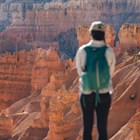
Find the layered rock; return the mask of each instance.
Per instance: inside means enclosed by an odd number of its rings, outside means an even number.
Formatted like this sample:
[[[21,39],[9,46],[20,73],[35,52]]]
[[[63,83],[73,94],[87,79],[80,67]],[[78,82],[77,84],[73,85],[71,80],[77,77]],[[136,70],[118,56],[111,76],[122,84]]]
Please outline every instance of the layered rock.
[[[82,140],[82,120],[78,97],[78,77],[76,72],[75,63],[71,59],[61,62],[61,59],[69,58],[70,56],[74,57],[78,44],[76,39],[76,34],[74,29],[68,29],[82,23],[85,26],[80,26],[76,29],[80,46],[88,42],[90,37],[87,31],[90,23],[93,20],[98,20],[100,16],[103,21],[110,20],[118,24],[114,25],[118,28],[120,24],[118,19],[122,18],[121,23],[126,20],[130,20],[134,18],[129,16],[129,11],[136,3],[138,8],[134,8],[136,14],[139,7],[139,1],[129,1],[127,4],[132,6],[127,9],[126,3],[121,1],[104,2],[98,1],[74,1],[72,0],[64,4],[56,2],[54,3],[48,3],[36,4],[32,5],[33,1],[24,6],[18,2],[11,5],[9,0],[9,4],[1,4],[1,10],[4,9],[4,14],[0,17],[6,21],[9,14],[8,6],[10,5],[11,12],[10,17],[11,26],[7,28],[5,32],[1,33],[0,38],[0,44],[2,45],[1,52],[5,51],[5,43],[8,43],[8,52],[17,52],[12,54],[7,53],[0,56],[0,62],[1,68],[0,73],[0,92],[4,95],[0,97],[1,101],[1,109],[11,106],[7,109],[2,111],[6,116],[0,118],[1,125],[2,127],[0,135],[3,138],[11,137],[11,140],[17,139],[28,140],[26,139],[62,140],[66,139],[73,140]],[[109,136],[112,140],[131,139],[139,139],[139,97],[138,93],[139,89],[139,65],[139,57],[128,57],[117,59],[116,71],[113,77],[114,93],[113,98],[113,102],[109,118]],[[122,27],[119,34],[121,48],[128,41],[133,39],[133,35],[138,44],[138,36],[137,30],[140,26],[136,25],[131,30],[132,34],[127,32],[126,27]],[[114,47],[115,33],[111,26],[108,26],[106,32],[106,41],[110,46]],[[41,48],[27,52],[22,51],[18,52],[21,49],[30,50],[41,46]],[[120,39],[127,35],[129,36],[129,40],[124,41]],[[54,44],[46,41],[54,41],[52,40],[59,41]],[[93,133],[94,138],[97,133],[96,128]],[[124,15],[122,14],[125,8],[127,11]],[[94,15],[90,10],[97,11]],[[138,21],[139,17],[135,17],[135,21]],[[123,3],[122,7],[118,6]],[[53,16],[55,20],[51,20]],[[114,17],[115,11],[117,13]],[[23,9],[26,10],[22,13]]]
[[[110,111],[108,122],[108,132],[110,140],[121,140],[125,139],[127,140],[134,139],[138,139],[140,138],[139,131],[139,116],[140,118],[139,109],[140,104],[139,101],[139,85],[140,79],[139,75],[140,75],[139,71],[140,65],[140,57],[137,62],[134,61],[134,57],[128,57],[127,60],[123,61],[118,65],[116,66],[116,70],[115,72],[112,81],[113,79],[114,92],[112,98],[112,105]],[[94,139],[97,135],[96,124],[95,122],[93,133],[93,137]],[[78,136],[77,140],[82,140],[82,128],[79,133],[79,138]]]
[[[123,65],[118,65],[119,68],[116,69],[118,69],[115,73],[113,77],[113,81],[115,89],[114,90],[113,102],[110,113],[109,120],[109,133],[111,137],[113,135],[130,120],[132,116],[134,116],[136,112],[139,107],[139,96],[138,94],[139,90],[139,86],[138,86],[140,81],[139,72],[139,61],[136,63],[135,64],[134,57],[132,57],[125,62],[122,62]],[[121,129],[126,129],[128,135],[129,130],[129,126],[125,127]],[[119,137],[118,139],[123,139],[126,133],[125,134]],[[131,137],[130,136],[134,138],[133,133],[132,133],[127,137]],[[119,79],[125,79],[123,80],[119,81],[121,80]],[[115,137],[114,139],[112,140],[115,140]],[[135,131],[137,131],[136,129]],[[117,136],[116,138],[117,139]]]
[[[67,92],[69,93],[63,93],[63,91],[60,92],[58,97],[54,98],[53,97],[50,101],[49,111],[50,109],[49,116],[49,130],[48,134],[45,139],[46,140],[55,139],[62,140],[67,138],[72,139],[76,139],[80,124],[80,122],[78,126],[77,120],[78,121],[79,121],[78,117],[80,112],[79,105],[75,103],[71,108],[72,103],[74,103],[77,99],[74,93],[70,93],[70,91]],[[68,123],[71,121],[71,124]],[[65,95],[66,94],[68,95]]]
[[[74,70],[69,70],[65,73],[59,72],[58,74],[54,74],[51,78],[50,82],[47,86],[43,91],[42,93],[43,97],[42,99],[48,101],[49,98],[49,107],[45,107],[46,109],[45,113],[46,112],[48,112],[49,116],[47,115],[43,117],[45,118],[49,118],[49,125],[48,123],[49,130],[48,134],[44,140],[56,139],[61,140],[68,138],[71,139],[76,139],[79,130],[79,126],[82,125],[78,122],[77,124],[77,122],[80,118],[78,120],[78,118],[80,111],[79,106],[77,102],[78,96],[77,92],[75,92],[70,88],[72,84],[76,77],[76,71]],[[73,77],[68,77],[71,75]],[[71,124],[68,123],[71,121]],[[42,107],[42,111],[44,110]],[[42,102],[44,105],[45,101],[44,103]]]
[[[117,28],[124,22],[139,22],[139,15],[138,17],[139,8],[140,4],[138,0],[122,1],[121,0],[117,1],[112,1],[108,2],[108,0],[102,1],[93,1],[89,0],[83,1],[82,0],[76,1],[72,0],[66,1],[52,1],[44,0],[41,4],[40,1],[33,0],[29,2],[27,1],[17,2],[16,0],[12,1],[8,1],[5,1],[1,2],[0,13],[1,11],[1,16],[0,18],[2,22],[8,21],[14,24],[20,23],[24,21],[30,24],[33,23],[37,23],[37,24],[42,22],[42,20],[44,24],[48,18],[49,23],[53,23],[52,25],[58,25],[60,30],[68,27],[72,27],[79,24],[83,23],[85,24],[89,23],[93,20],[99,20],[99,18],[104,21],[113,25]],[[53,18],[58,20],[57,24],[54,23],[55,21],[51,21],[51,17],[55,17]],[[43,17],[47,17],[41,20],[39,19]],[[66,23],[65,28],[62,23]],[[37,20],[33,20],[33,17],[35,17],[34,19],[38,19]],[[92,11],[97,11],[94,13],[90,11]],[[80,18],[83,17],[85,18]]]
[[[79,43],[79,47],[89,42],[91,38],[89,34],[89,30],[88,32],[89,28],[89,25],[81,25],[76,28],[77,34],[77,38]]]
[[[78,26],[76,30],[77,32],[77,37],[79,44],[80,47],[82,45],[88,43],[91,38],[90,34],[89,33],[89,25],[82,25]],[[114,43],[116,36],[115,30],[113,29],[111,25],[106,25],[105,38],[105,42],[113,48],[114,48]]]
[[[72,28],[74,28],[79,25],[87,25],[96,20],[101,20],[105,22],[114,26],[117,34],[119,29],[124,22],[133,23],[139,23],[139,18],[138,14],[140,7],[140,3],[138,0],[122,1],[121,0],[108,2],[108,0],[102,1],[97,1],[99,2],[88,0],[84,1],[80,0],[75,2],[74,0],[64,1],[49,1],[45,0],[41,3],[38,1],[33,0],[29,2],[27,1],[18,2],[15,0],[13,1],[3,1],[0,5],[0,11],[1,15],[0,19],[1,23],[1,30],[4,30],[6,26],[10,24],[12,26],[7,27],[5,31],[7,35],[13,36],[13,34],[19,38],[19,39],[26,40],[30,42],[37,41],[45,42],[50,41],[54,41],[55,39],[60,33],[65,32]],[[63,42],[61,42],[61,48],[65,48],[65,46],[71,46],[72,49],[73,43],[68,43],[65,45],[66,40]],[[67,58],[71,57],[65,54]],[[118,40],[116,36],[115,41]],[[75,34],[71,35],[75,37]],[[62,52],[61,52],[64,56],[63,50]],[[72,58],[75,53],[75,51],[72,56]],[[113,42],[111,45],[115,44]],[[90,12],[95,11],[97,12]]]
[[[140,137],[139,129],[140,131],[139,127],[140,125],[139,124],[139,120],[140,114],[139,113],[139,109],[138,109],[135,115],[131,118],[129,122],[118,131],[117,134],[116,134],[109,140],[113,140],[120,139],[120,140],[127,139],[133,139],[138,140]]]
[[[120,29],[119,33],[118,37],[119,35],[120,46],[122,50],[127,50],[132,49],[130,50],[134,52],[131,53],[135,53],[139,52],[140,48],[140,39],[139,41],[140,33],[140,25],[138,24],[124,24]]]
[[[19,2],[15,1],[3,1],[0,5],[1,18],[2,26],[6,26],[10,24],[3,33],[0,34],[0,43],[4,45],[0,50],[2,53],[6,51],[10,52],[14,52],[17,48],[20,50],[24,49],[24,46],[27,46],[25,50],[30,50],[39,47],[48,48],[49,44],[45,42],[56,41],[59,43],[59,54],[62,59],[67,59],[71,58],[73,59],[77,50],[78,44],[76,37],[75,28],[79,25],[83,25],[87,26],[93,21],[97,20],[101,20],[108,24],[115,26],[116,34],[117,34],[122,24],[125,22],[133,23],[133,22],[137,23],[139,20],[138,14],[139,8],[140,3],[136,0],[125,1],[125,2],[120,1],[116,1],[108,2],[108,0],[102,1],[97,1],[99,2],[88,0],[84,2],[80,0],[76,2],[72,0],[68,1],[45,1],[45,0],[41,3],[38,1],[33,0],[29,2],[25,1]],[[139,35],[135,39],[129,35],[128,40],[124,38],[121,41],[121,46],[125,46],[124,43],[128,46],[134,46],[138,45],[138,41]],[[115,32],[109,27],[108,31],[107,43],[114,47],[114,41],[116,42],[118,39],[118,37],[115,38]],[[9,40],[14,37],[17,43]],[[119,49],[115,49],[117,55],[119,53]],[[1,27],[3,31],[6,27]],[[123,36],[125,35],[123,31],[122,35]],[[32,42],[36,41],[36,43]],[[90,11],[97,11],[93,12]],[[81,44],[86,42],[86,41]]]
[[[6,117],[5,114],[1,114],[0,117],[0,138],[1,140],[6,139],[8,139],[12,137],[12,133],[13,121],[12,117]]]
[[[28,53],[23,51],[22,52],[18,52],[13,54],[13,55],[9,53],[3,54],[0,59],[0,91],[1,95],[0,98],[1,102],[0,109],[3,109],[7,107],[17,101],[21,99],[30,95],[32,87],[31,86],[31,77],[32,69],[36,53],[33,51]]]
[[[75,83],[73,83],[77,75],[75,68],[73,68],[73,64],[71,60],[60,62],[60,59],[54,48],[51,47],[49,50],[39,49],[35,51],[36,60],[34,58],[34,63],[32,69],[32,74],[31,78],[32,82],[31,87],[32,85],[32,95],[20,100],[9,107],[5,112],[6,115],[12,117],[13,121],[11,139],[47,139],[54,138],[52,139],[61,138],[59,139],[65,138],[76,139],[79,129],[80,124],[77,118],[79,116],[80,108],[77,102],[78,97],[77,90],[73,90],[73,87],[75,87]],[[69,121],[73,120],[73,122],[68,128]]]
[[[36,57],[32,63],[33,67],[31,72],[32,82],[32,95],[17,102],[8,108],[5,112],[6,116],[12,117],[13,122],[12,127],[12,134],[10,130],[11,139],[42,139],[46,140],[55,139],[61,140],[68,139],[72,140],[73,139],[82,140],[82,119],[80,107],[78,99],[78,80],[75,65],[71,60],[61,62],[59,57],[54,48],[50,48],[49,50],[45,50],[40,48],[34,52]],[[139,89],[139,60],[135,61],[133,57],[128,57],[128,59],[122,62],[116,67],[116,71],[113,77],[114,90],[113,101],[112,107],[110,111],[109,122],[109,137],[112,137],[111,140],[122,139],[127,135],[127,138],[139,138],[139,131],[138,133],[139,126],[136,121],[133,123],[134,118],[136,120],[139,118],[139,113],[135,114],[139,106],[139,97],[138,93]],[[96,128],[93,133],[94,138],[96,135]],[[130,125],[133,131],[129,131]],[[132,116],[136,114],[135,118]]]
[[[58,71],[60,68],[60,59],[58,55],[55,50],[52,49],[54,48],[51,48],[47,51],[43,49],[39,49],[38,52],[35,62],[35,64],[32,70],[32,87],[36,89],[41,89],[49,82],[51,74],[52,74],[52,72]]]

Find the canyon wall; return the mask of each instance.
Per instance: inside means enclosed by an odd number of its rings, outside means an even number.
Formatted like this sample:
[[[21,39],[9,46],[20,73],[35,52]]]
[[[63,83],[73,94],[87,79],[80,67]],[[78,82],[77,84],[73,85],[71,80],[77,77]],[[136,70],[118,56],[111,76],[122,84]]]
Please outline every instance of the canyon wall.
[[[28,139],[38,139],[51,140],[49,139],[60,140],[68,139],[71,140],[82,140],[82,118],[81,111],[79,103],[79,97],[78,93],[79,91],[78,78],[75,66],[75,62],[71,60],[60,61],[59,57],[55,50],[51,48],[47,50],[40,48],[35,51],[36,56],[34,60],[34,64],[32,68],[31,75],[31,83],[32,91],[30,95],[26,97],[19,100],[6,109],[2,109],[1,116],[5,117],[0,119],[3,122],[3,118],[6,123],[1,125],[3,126],[0,132],[5,131],[5,135],[2,137],[6,136],[12,140],[19,139],[25,140]],[[112,78],[113,82],[114,89],[112,106],[110,111],[109,120],[109,125],[108,130],[110,139],[113,140],[124,139],[125,137],[129,140],[129,139],[134,138],[139,139],[139,104],[139,80],[140,56],[136,62],[134,56],[129,56],[126,60],[122,59],[120,63],[116,66],[116,70]],[[93,137],[97,136],[96,135],[96,123],[94,126]]]
[[[1,103],[0,105],[0,109],[6,108],[7,107],[22,98],[29,96],[31,93],[31,88],[32,90],[31,83],[31,74],[34,61],[35,57],[35,52],[29,52],[21,51],[23,52],[18,52],[13,54],[7,53],[0,56],[0,94],[1,94],[0,99]]]
[[[89,27],[91,26],[85,25],[81,25],[76,28],[77,34],[77,38],[79,43],[79,47],[89,42],[92,38],[89,33]],[[105,36],[105,40],[106,44],[107,44],[113,48],[114,50],[114,43],[116,36],[116,34],[114,28],[110,25],[106,25]]]
[[[137,0],[129,0],[124,1],[118,0],[107,1],[109,0],[102,1],[98,1],[88,0],[84,1],[80,0],[76,1],[72,0],[60,1],[51,1],[46,0],[40,1],[34,0],[28,1],[24,0],[20,2],[16,0],[10,1],[11,0],[0,1],[0,27],[3,32],[0,38],[2,40],[3,36],[6,36],[6,39],[14,35],[17,40],[25,40],[26,44],[28,42],[30,43],[28,45],[30,49],[38,46],[32,46],[30,42],[51,42],[59,39],[59,44],[60,48],[59,53],[62,54],[62,59],[74,58],[76,51],[75,46],[78,48],[77,40],[71,40],[67,39],[76,36],[74,29],[75,28],[80,25],[89,25],[92,21],[97,20],[101,20],[106,23],[111,25],[115,29],[116,35],[115,42],[118,41],[118,34],[119,30],[123,23],[139,23],[139,18],[140,2]],[[71,52],[69,53],[65,50],[66,46],[70,46]],[[68,36],[65,39],[64,35]],[[12,50],[7,49],[8,52]]]
[[[121,47],[124,51],[125,49],[127,50],[129,48],[138,48],[139,50],[140,46],[140,38],[139,40],[140,34],[140,25],[138,24],[123,24],[121,28],[120,27],[119,35],[118,35],[121,46]]]
[[[128,30],[129,36],[126,30],[127,30],[126,24],[122,26],[123,23],[139,23],[139,18],[138,13],[140,9],[139,7],[140,3],[136,0],[127,1],[112,1],[108,2],[108,0],[95,2],[89,0],[84,2],[80,0],[75,2],[74,0],[55,2],[57,1],[45,1],[45,0],[41,3],[38,1],[33,0],[29,2],[25,1],[20,2],[15,0],[16,1],[7,1],[9,0],[0,2],[0,11],[1,15],[0,19],[1,25],[7,27],[3,29],[4,32],[0,33],[0,45],[5,46],[2,50],[2,47],[0,51],[2,54],[4,51],[13,52],[16,50],[16,45],[19,50],[25,48],[22,46],[28,46],[25,50],[30,50],[39,47],[48,48],[49,42],[58,42],[58,47],[60,58],[65,59],[74,58],[76,52],[79,45],[76,39],[75,40],[76,34],[75,28],[80,25],[86,25],[89,27],[90,23],[95,20],[101,20],[110,25],[115,29],[116,34],[114,42],[111,43],[111,46],[116,46],[116,41],[120,41],[121,46],[134,46],[138,45],[138,35],[132,35]],[[138,34],[139,27],[136,27],[133,34]],[[12,44],[13,48],[10,48],[9,44]],[[120,36],[122,36],[118,38],[118,31]],[[125,29],[121,32],[123,27]],[[17,44],[14,42],[18,42]],[[127,36],[127,38],[124,37]]]
[[[124,22],[133,23],[139,23],[139,18],[140,2],[136,0],[123,1],[119,0],[106,1],[80,0],[76,1],[72,0],[64,0],[60,1],[52,0],[37,0],[23,1],[19,2],[18,0],[1,0],[0,3],[0,85],[0,139],[19,140],[25,140],[29,139],[38,140],[82,140],[82,117],[79,102],[79,90],[78,77],[75,66],[75,54],[79,46],[80,46],[86,43],[91,39],[88,33],[89,24],[94,20],[101,20],[107,23],[106,36],[106,41],[114,50],[117,56],[117,63],[116,70],[112,78],[113,82],[114,90],[112,106],[110,111],[108,132],[110,140],[123,140],[140,139],[139,128],[140,105],[139,100],[139,91],[140,75],[139,71],[140,67],[139,44],[139,24],[123,24]],[[93,137],[97,136],[96,124],[94,124]],[[117,40],[117,45],[113,43]]]
[[[88,24],[92,21],[95,20],[99,20],[99,19],[111,24],[114,25],[115,29],[118,29],[122,24],[127,22],[130,23],[139,23],[139,18],[138,14],[140,9],[140,2],[137,0],[129,0],[131,1],[125,0],[126,1],[116,0],[109,1],[107,0],[102,1],[84,0],[86,1],[78,0],[79,1],[70,0],[62,1],[64,0],[58,1],[51,1],[46,0],[40,1],[33,0],[29,1],[24,0],[20,2],[16,0],[10,1],[11,0],[7,0],[5,1],[1,1],[0,4],[0,9],[1,15],[0,19],[1,23],[8,22],[8,23],[18,25],[16,24],[21,23],[26,24],[21,27],[28,29],[27,25],[32,25],[32,24],[36,26],[37,27],[33,29],[38,29],[38,31],[42,28],[47,29],[48,27],[43,27],[44,25],[48,25],[50,29],[51,31],[51,35],[55,34],[71,27],[74,27],[80,24]],[[42,24],[43,26],[39,26],[41,22],[46,24]],[[44,17],[42,20],[40,18]],[[56,22],[57,19],[57,24]],[[44,33],[47,34],[49,33]]]
[[[75,61],[72,61],[72,59],[62,61],[59,56],[57,52],[57,47],[52,46],[48,49],[38,48],[29,52],[20,51],[19,56],[16,54],[5,54],[1,56],[1,63],[3,63],[7,66],[8,70],[12,62],[17,69],[22,67],[20,74],[25,81],[25,86],[26,84],[30,85],[30,89],[28,93],[24,90],[17,94],[23,96],[16,96],[17,91],[11,94],[10,100],[13,97],[18,97],[10,103],[13,105],[7,104],[2,107],[0,118],[1,126],[0,137],[4,139],[5,138],[12,140],[40,139],[49,140],[51,139],[56,140],[62,140],[66,139],[73,140],[82,140],[82,116],[80,107],[79,102],[79,93],[78,77],[75,66]],[[109,120],[109,125],[108,129],[109,135],[110,140],[121,140],[125,138],[128,140],[133,138],[138,139],[140,138],[139,131],[139,93],[138,95],[139,87],[139,77],[140,59],[139,55],[129,56],[128,54],[127,59],[123,56],[118,59],[120,63],[117,63],[116,70],[112,78],[113,82],[114,89],[112,106],[110,111]],[[16,86],[19,85],[24,89],[23,80],[18,81],[19,76],[17,70],[16,80],[14,79],[13,72],[10,73],[10,77],[13,76],[13,81],[10,83],[7,78],[4,87],[7,86],[7,83],[11,84],[15,84],[14,87],[18,87]],[[81,26],[76,29],[78,37],[79,44],[84,42],[84,39],[82,39],[83,31],[87,30],[87,25]],[[113,35],[108,42],[109,42],[111,46],[111,42],[114,42],[114,33],[113,29],[109,26],[108,30],[109,36]],[[96,124],[94,124],[93,137],[97,136]],[[8,98],[9,94],[5,92],[6,98],[3,98],[9,103]],[[84,38],[89,39],[88,33]],[[12,89],[11,92],[19,89],[18,88]],[[6,72],[7,74],[7,70],[3,70],[2,73]],[[5,132],[3,136],[2,134],[3,130]],[[29,73],[27,77],[27,69]]]
[[[79,115],[80,109],[78,99],[77,75],[76,69],[74,64],[71,59],[66,61],[61,62],[59,57],[55,50],[52,47],[48,50],[43,49],[39,48],[41,49],[37,49],[33,67],[32,68],[31,80],[32,94],[16,102],[9,107],[5,110],[3,110],[1,114],[4,114],[6,118],[11,117],[13,122],[12,127],[9,128],[11,133],[11,140],[18,139],[59,139],[64,139],[68,137],[72,139],[76,139],[81,124],[80,122],[81,118],[77,118]],[[4,131],[7,132],[7,136],[9,136],[8,129]],[[5,126],[6,125],[2,125],[3,131]],[[72,121],[70,126],[69,121]],[[3,137],[4,139],[4,134]]]

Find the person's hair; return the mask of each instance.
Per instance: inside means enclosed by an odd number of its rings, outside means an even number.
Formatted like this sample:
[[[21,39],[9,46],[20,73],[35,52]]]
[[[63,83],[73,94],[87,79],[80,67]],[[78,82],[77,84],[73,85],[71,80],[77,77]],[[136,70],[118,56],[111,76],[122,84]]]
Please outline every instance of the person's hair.
[[[103,31],[98,31],[92,30],[91,32],[91,36],[92,36],[94,40],[99,40],[97,41],[105,40],[105,32]]]

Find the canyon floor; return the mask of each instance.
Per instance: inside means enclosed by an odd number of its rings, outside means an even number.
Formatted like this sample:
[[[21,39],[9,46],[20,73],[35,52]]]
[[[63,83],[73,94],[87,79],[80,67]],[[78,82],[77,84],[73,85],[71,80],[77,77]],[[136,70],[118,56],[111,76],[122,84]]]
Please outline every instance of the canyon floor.
[[[70,59],[68,60],[61,61],[56,51],[51,48],[47,50],[39,48],[28,52],[20,52],[20,57],[19,61],[16,61],[17,55],[9,54],[2,55],[0,61],[0,68],[1,95],[0,99],[1,101],[0,105],[1,109],[0,122],[0,140],[70,140],[82,140],[82,117],[79,102],[79,92],[78,77],[75,66],[75,62]],[[118,57],[115,72],[112,78],[113,82],[114,90],[112,97],[112,104],[109,117],[108,131],[110,140],[138,140],[140,137],[140,126],[139,122],[140,116],[140,97],[139,93],[140,87],[139,85],[140,81],[140,55],[133,55],[126,58],[123,56]],[[96,137],[96,124],[94,124],[93,137]],[[24,57],[29,59],[23,62],[24,58]]]

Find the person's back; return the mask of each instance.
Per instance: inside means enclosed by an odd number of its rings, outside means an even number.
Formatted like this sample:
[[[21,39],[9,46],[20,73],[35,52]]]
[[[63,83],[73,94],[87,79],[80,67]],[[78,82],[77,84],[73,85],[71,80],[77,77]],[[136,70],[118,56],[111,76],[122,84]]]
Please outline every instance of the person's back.
[[[80,77],[80,100],[82,110],[83,114],[83,123],[84,127],[83,136],[83,140],[92,140],[92,129],[94,118],[93,113],[94,109],[96,111],[97,119],[97,124],[99,135],[99,140],[107,140],[107,119],[111,102],[111,98],[110,94],[111,94],[113,89],[112,87],[111,76],[114,70],[115,64],[115,56],[113,51],[112,48],[105,44],[105,24],[99,21],[100,22],[93,22],[90,28],[90,33],[93,39],[87,44],[81,46],[77,52],[76,57],[76,63],[77,71]],[[104,84],[101,83],[102,80]],[[102,74],[105,73],[107,74]],[[102,85],[104,86],[99,86]]]

